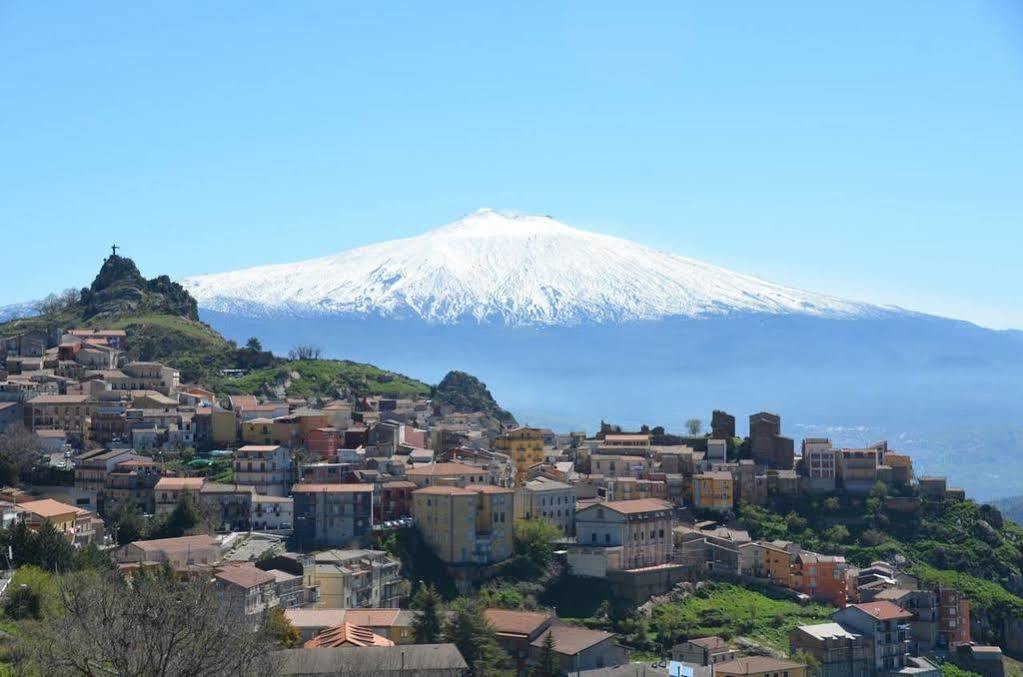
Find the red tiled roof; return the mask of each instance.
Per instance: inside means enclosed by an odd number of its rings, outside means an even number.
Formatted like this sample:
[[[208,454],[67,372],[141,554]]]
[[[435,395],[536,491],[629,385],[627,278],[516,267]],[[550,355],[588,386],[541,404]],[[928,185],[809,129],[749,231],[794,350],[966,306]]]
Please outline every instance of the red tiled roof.
[[[372,646],[395,646],[392,641],[374,633],[369,629],[345,622],[340,625],[325,629],[304,644],[304,648],[309,649],[346,646],[350,645],[363,647]]]
[[[245,564],[228,566],[215,574],[215,578],[238,586],[246,589],[275,582],[275,577],[271,574],[258,568],[251,564]]]
[[[466,474],[484,474],[485,470],[464,464],[452,462],[441,463],[425,464],[421,466],[407,471],[406,475],[423,476],[451,475]]]

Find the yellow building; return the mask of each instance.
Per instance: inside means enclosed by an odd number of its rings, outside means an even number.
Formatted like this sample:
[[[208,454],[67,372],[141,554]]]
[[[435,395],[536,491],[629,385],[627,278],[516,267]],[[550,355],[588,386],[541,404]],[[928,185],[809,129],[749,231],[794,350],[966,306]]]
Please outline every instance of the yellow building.
[[[231,445],[233,445],[237,438],[237,423],[236,414],[234,411],[223,409],[217,407],[212,409],[211,414],[211,430],[212,440],[214,444],[221,447]]]
[[[254,418],[241,423],[241,436],[243,444],[256,445],[270,445],[274,444],[273,437],[273,421],[268,418]]]
[[[74,543],[85,544],[91,541],[94,534],[93,521],[93,515],[90,511],[71,505],[62,503],[52,499],[43,499],[23,503],[16,506],[21,512],[22,518],[32,530],[38,530],[43,524],[48,523]]]
[[[451,564],[489,564],[501,561],[511,556],[513,548],[514,518],[514,493],[513,489],[487,485],[471,485],[464,488],[453,486],[430,486],[413,492],[413,515],[416,525],[426,542],[442,561]]]
[[[541,430],[534,428],[521,427],[503,434],[495,440],[494,449],[510,457],[515,467],[515,485],[520,486],[524,481],[529,468],[543,462],[544,456],[543,434]]]
[[[733,509],[734,481],[731,473],[723,471],[712,471],[693,476],[693,506],[698,509],[713,510],[723,512]]]

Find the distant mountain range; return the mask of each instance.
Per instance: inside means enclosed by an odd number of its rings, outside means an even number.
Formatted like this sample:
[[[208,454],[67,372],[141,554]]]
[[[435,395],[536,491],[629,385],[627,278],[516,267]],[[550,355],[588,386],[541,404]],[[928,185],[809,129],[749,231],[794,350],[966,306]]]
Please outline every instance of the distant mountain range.
[[[625,240],[572,228],[546,216],[508,215],[485,209],[420,236],[377,244],[298,263],[262,266],[238,271],[186,278],[183,283],[204,309],[253,316],[296,315],[321,316],[331,315],[414,319],[443,324],[470,322],[508,325],[570,326],[682,317],[691,318],[751,313],[796,314],[823,317],[873,317],[901,312],[894,308],[884,308],[785,287],[688,258],[659,251]]]

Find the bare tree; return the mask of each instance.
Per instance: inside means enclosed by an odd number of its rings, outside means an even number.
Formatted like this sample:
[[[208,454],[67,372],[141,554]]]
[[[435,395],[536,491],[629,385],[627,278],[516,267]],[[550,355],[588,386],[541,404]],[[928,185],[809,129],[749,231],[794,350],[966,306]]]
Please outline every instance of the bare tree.
[[[83,572],[62,577],[60,593],[62,612],[27,628],[22,639],[24,654],[42,674],[80,675],[86,677],[109,675],[152,677],[214,676],[244,674],[272,674],[272,644],[239,614],[222,605],[209,581],[179,582],[169,573],[139,574],[129,586],[115,573]]]
[[[301,345],[297,345],[289,351],[289,358],[293,360],[310,360],[319,359],[321,355],[321,349],[315,346],[305,344]]]
[[[42,443],[38,436],[33,433],[20,423],[14,423],[6,428],[0,435],[0,482],[11,484],[17,481],[19,476],[33,467],[42,457],[44,450]]]
[[[52,293],[36,303],[35,308],[37,312],[44,315],[55,314],[70,309],[80,301],[80,291],[70,288],[63,291],[58,294]]]

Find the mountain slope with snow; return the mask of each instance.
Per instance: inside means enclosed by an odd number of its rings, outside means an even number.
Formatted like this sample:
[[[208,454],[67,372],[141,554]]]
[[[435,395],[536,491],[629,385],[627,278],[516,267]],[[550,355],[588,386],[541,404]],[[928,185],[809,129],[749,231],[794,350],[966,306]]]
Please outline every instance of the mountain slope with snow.
[[[750,313],[793,314],[832,317],[872,316],[897,310],[797,290],[617,238],[572,228],[548,217],[510,215],[482,209],[458,221],[416,237],[385,242],[303,262],[263,266],[237,271],[186,278],[182,283],[205,310],[256,316],[281,315],[355,315],[421,319],[441,325],[469,321],[515,325],[568,325]]]

